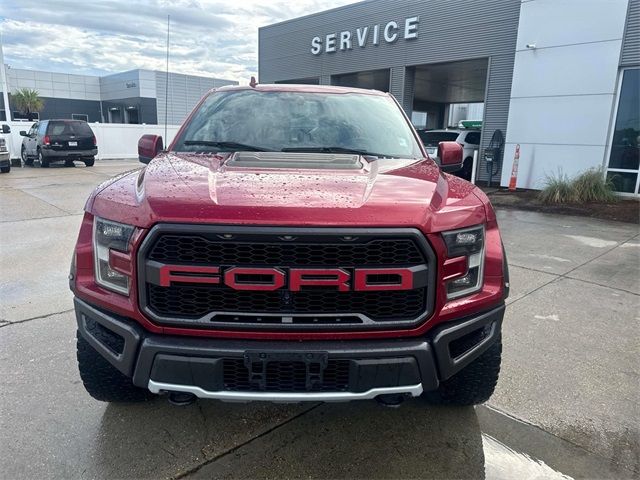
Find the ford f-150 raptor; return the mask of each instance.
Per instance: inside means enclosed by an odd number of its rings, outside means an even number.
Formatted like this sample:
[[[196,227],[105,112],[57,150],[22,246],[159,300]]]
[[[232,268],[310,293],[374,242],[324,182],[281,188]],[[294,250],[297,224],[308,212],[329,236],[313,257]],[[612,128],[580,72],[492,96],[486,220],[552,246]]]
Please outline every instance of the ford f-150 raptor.
[[[224,87],[210,92],[201,100],[165,151],[160,137],[146,135],[139,143],[140,160],[147,166],[102,183],[87,201],[69,276],[78,324],[77,357],[84,387],[95,399],[112,402],[144,400],[165,392],[178,402],[197,397],[235,401],[342,401],[377,398],[386,404],[421,395],[434,402],[465,405],[487,401],[496,386],[501,362],[501,326],[509,284],[507,265],[494,210],[485,194],[472,184],[444,173],[429,157],[405,113],[391,95],[377,91],[325,86],[253,85],[245,87]],[[460,162],[461,147],[454,142],[441,142],[438,153],[442,164]]]

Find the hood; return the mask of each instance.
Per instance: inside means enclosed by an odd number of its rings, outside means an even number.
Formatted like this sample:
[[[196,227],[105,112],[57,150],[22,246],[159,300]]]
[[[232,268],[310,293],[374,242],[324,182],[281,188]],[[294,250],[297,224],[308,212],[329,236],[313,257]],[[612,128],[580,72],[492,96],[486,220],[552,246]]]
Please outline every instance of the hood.
[[[483,203],[474,193],[475,187],[466,181],[442,173],[432,160],[368,159],[354,156],[355,165],[348,168],[334,168],[312,162],[302,165],[291,161],[290,154],[283,153],[279,162],[240,162],[236,155],[202,155],[169,153],[153,160],[147,167],[121,176],[99,187],[87,203],[87,209],[98,216],[147,228],[158,222],[308,226],[396,227],[417,227],[426,232],[435,232],[484,222],[485,214]]]

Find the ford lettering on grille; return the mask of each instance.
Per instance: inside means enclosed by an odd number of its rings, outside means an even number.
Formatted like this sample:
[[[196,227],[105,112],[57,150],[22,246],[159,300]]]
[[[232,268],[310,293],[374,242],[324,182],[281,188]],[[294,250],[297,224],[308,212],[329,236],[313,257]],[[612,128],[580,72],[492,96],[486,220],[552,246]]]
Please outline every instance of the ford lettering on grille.
[[[345,268],[255,268],[233,267],[224,269],[219,267],[205,266],[163,265],[156,262],[150,262],[147,268],[149,278],[156,278],[158,286],[167,287],[176,284],[204,284],[225,285],[235,290],[270,291],[284,289],[296,292],[308,287],[320,287],[333,288],[341,292],[360,291],[409,290],[426,286],[426,265],[401,268],[356,268],[352,270]]]

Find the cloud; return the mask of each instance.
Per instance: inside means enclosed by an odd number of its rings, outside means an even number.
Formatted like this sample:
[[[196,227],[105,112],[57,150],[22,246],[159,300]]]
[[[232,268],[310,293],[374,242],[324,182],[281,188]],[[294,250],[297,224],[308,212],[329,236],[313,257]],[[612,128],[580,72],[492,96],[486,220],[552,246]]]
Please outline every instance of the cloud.
[[[86,3],[74,0],[1,0],[0,13],[5,62],[16,68],[47,70],[69,73],[100,74],[111,73],[138,68],[165,70],[166,17],[171,15],[171,72],[210,76],[246,82],[251,75],[257,75],[258,28],[263,26],[354,2],[353,0],[213,0],[95,0]]]

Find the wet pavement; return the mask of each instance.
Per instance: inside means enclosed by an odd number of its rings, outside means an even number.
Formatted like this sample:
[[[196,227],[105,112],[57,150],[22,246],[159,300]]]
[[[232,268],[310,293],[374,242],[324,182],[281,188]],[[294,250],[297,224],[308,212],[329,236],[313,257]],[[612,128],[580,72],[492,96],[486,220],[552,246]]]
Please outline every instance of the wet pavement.
[[[110,176],[138,165],[133,161],[102,161],[92,168],[15,169],[0,178],[0,427],[0,470],[3,478],[164,478],[176,477],[255,478],[475,478],[502,479],[537,478],[640,478],[640,327],[640,233],[634,225],[580,218],[515,211],[499,211],[499,219],[511,267],[512,292],[505,320],[503,366],[497,391],[487,405],[475,408],[433,407],[416,398],[395,410],[371,402],[296,405],[232,404],[203,400],[187,407],[173,407],[164,398],[139,405],[109,405],[92,400],[84,391],[75,367],[75,325],[66,277],[84,202],[92,187]]]

